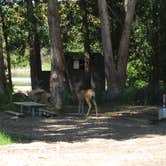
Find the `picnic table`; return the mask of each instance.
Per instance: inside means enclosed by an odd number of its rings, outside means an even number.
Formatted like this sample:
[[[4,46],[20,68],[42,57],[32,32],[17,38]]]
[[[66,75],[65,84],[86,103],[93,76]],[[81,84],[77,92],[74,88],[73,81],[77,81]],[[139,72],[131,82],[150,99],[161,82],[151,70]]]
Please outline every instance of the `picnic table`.
[[[20,112],[23,113],[24,111],[24,107],[26,107],[30,108],[31,114],[32,112],[32,117],[36,116],[35,115],[35,112],[39,112],[38,111],[39,108],[47,106],[46,104],[36,103],[38,102],[27,101],[29,102],[15,102],[13,103],[20,106]]]

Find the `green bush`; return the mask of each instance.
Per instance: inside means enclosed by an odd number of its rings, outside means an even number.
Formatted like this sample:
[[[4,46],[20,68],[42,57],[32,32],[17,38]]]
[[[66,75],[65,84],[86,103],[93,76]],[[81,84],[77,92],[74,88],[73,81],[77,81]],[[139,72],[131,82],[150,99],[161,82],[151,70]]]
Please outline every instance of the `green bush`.
[[[64,91],[64,104],[67,105],[71,105],[76,104],[76,96],[68,90],[67,89],[68,88],[64,88],[67,90]]]
[[[121,99],[121,100],[123,104],[138,105],[144,105],[148,103],[148,91],[147,87],[139,88],[131,87],[127,89],[126,88],[125,92],[123,92]]]

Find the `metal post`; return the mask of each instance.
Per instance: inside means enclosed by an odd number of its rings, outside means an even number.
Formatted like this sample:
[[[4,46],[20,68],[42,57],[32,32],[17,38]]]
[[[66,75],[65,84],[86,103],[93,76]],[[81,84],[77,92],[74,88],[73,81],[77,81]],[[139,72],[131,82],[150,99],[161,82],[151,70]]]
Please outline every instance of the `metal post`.
[[[23,113],[23,106],[21,104],[20,109],[21,113]]]
[[[163,94],[163,108],[165,108],[166,106],[166,94]]]
[[[32,107],[32,117],[35,117],[35,107]]]

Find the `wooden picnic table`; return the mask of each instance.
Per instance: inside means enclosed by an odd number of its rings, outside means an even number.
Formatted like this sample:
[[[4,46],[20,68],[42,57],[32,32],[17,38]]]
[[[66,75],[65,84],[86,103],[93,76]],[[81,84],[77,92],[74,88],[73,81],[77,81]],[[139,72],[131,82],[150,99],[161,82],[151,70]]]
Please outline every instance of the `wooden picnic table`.
[[[26,107],[30,108],[32,115],[33,118],[35,116],[35,112],[38,111],[39,108],[47,106],[46,104],[43,104],[31,101],[26,101],[28,102],[15,102],[13,103],[20,106],[20,112],[23,113],[24,112],[23,108],[24,110],[24,107]]]

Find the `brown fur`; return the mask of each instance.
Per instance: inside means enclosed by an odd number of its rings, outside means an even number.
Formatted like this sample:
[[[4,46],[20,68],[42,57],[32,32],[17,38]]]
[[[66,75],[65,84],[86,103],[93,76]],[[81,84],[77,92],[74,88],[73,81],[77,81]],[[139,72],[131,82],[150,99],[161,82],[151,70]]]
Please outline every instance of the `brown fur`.
[[[91,89],[87,89],[85,90],[81,90],[77,92],[76,92],[79,103],[78,110],[79,114],[83,112],[84,112],[84,100],[88,106],[88,110],[87,115],[88,116],[90,112],[92,107],[92,102],[95,108],[96,113],[96,117],[98,113],[97,109],[97,105],[95,99],[95,91]]]

